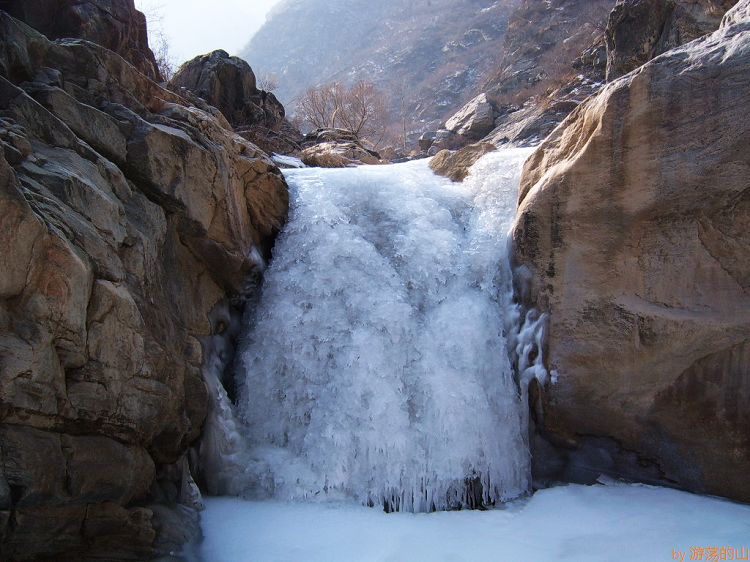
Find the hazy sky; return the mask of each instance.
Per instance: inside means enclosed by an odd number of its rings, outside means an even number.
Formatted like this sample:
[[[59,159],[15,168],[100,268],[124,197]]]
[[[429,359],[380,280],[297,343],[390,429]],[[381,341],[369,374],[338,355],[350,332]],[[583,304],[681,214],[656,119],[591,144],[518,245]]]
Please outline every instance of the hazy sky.
[[[253,33],[263,24],[267,11],[280,0],[168,0],[135,0],[136,7],[147,15],[150,29],[161,32],[167,40],[171,57],[175,63],[179,64],[195,56],[217,49],[223,49],[232,54],[236,54],[246,45]]]

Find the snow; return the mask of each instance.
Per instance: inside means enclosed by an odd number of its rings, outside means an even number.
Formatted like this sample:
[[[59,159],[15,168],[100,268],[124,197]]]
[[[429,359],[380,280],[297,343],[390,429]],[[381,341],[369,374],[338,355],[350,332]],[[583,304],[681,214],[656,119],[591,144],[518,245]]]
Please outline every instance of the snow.
[[[426,161],[335,170],[303,168],[284,171],[291,188],[291,217],[276,245],[259,302],[248,306],[239,369],[241,384],[238,407],[231,402],[220,381],[223,339],[209,346],[211,408],[200,453],[208,491],[257,499],[207,498],[202,516],[203,542],[195,547],[202,562],[376,562],[591,561],[712,559],[692,557],[691,548],[728,549],[735,560],[750,552],[750,506],[663,488],[607,482],[594,486],[568,485],[536,492],[531,498],[525,391],[531,379],[558,381],[555,370],[548,376],[542,365],[547,316],[530,310],[523,318],[512,300],[506,238],[515,210],[520,167],[530,149],[508,149],[483,156],[462,185],[432,175]],[[429,511],[464,507],[476,500],[466,479],[481,481],[481,502],[499,507],[488,511]],[[519,380],[515,380],[507,350],[512,350]]]
[[[242,344],[238,412],[218,388],[211,416],[211,433],[209,489],[253,499],[350,499],[400,510],[419,511],[492,504],[526,494],[530,484],[524,390],[529,376],[545,376],[540,353],[532,353],[543,332],[544,318],[527,318],[519,335],[520,318],[512,300],[506,238],[515,210],[520,169],[529,149],[510,149],[488,154],[475,165],[466,181],[459,185],[434,175],[425,160],[395,165],[332,170],[309,168],[285,170],[291,193],[291,218],[277,241],[259,302],[246,317],[247,333]],[[523,381],[514,380],[507,349],[518,350]]]
[[[516,500],[501,510],[441,512],[427,514],[391,513],[350,504],[303,504],[272,502],[254,502],[225,498],[207,499],[202,521],[205,540],[199,547],[204,561],[214,562],[481,562],[485,561],[566,562],[620,561],[625,559],[655,561],[692,558],[690,548],[730,548],[750,550],[750,506],[668,489],[640,485],[588,486],[571,485],[539,491],[529,500]]]
[[[274,153],[272,157],[273,162],[277,164],[279,167],[290,168],[304,168],[305,166],[301,159],[291,156]]]

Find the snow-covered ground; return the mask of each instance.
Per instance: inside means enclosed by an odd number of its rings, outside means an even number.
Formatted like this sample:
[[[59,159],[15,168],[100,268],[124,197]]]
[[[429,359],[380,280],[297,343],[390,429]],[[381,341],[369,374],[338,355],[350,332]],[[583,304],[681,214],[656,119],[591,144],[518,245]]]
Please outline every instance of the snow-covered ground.
[[[511,503],[506,508],[487,511],[442,512],[427,514],[397,513],[393,514],[352,504],[253,502],[230,498],[209,499],[203,517],[204,540],[200,549],[204,562],[400,562],[567,561],[576,562],[599,561],[737,560],[750,552],[750,506],[668,489],[637,485],[587,486],[570,485],[537,492],[531,499]],[[711,558],[715,547],[718,558]]]

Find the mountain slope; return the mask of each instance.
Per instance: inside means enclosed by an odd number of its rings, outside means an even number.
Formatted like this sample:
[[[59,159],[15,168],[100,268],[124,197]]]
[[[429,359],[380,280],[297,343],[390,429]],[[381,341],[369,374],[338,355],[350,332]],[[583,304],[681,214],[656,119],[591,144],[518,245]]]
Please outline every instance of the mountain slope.
[[[285,0],[274,9],[266,22],[241,54],[260,73],[277,73],[280,86],[277,92],[282,102],[291,107],[295,98],[309,87],[335,80],[346,82],[362,79],[373,81],[388,95],[392,121],[399,122],[405,117],[409,128],[416,131],[434,128],[473,96],[498,59],[512,10],[521,4],[520,0],[384,0],[380,2],[365,0]]]

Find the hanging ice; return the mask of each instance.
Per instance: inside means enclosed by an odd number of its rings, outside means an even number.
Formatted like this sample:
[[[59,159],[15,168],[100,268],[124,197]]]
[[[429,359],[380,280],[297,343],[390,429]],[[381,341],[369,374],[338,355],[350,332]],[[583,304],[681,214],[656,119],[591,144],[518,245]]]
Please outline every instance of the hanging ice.
[[[301,169],[284,171],[293,192],[290,221],[278,240],[258,307],[253,314],[241,357],[242,382],[239,409],[250,447],[243,469],[246,495],[287,499],[347,497],[389,509],[424,511],[490,504],[526,493],[529,486],[529,463],[519,387],[512,374],[506,347],[510,318],[510,275],[507,260],[507,234],[515,209],[520,168],[528,150],[499,151],[483,158],[462,185],[433,176],[425,161],[389,166],[370,166],[341,170]]]

